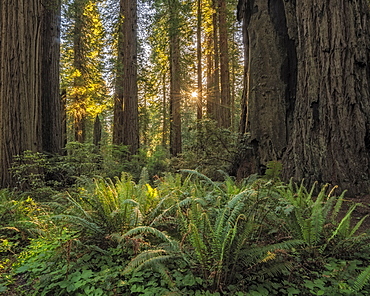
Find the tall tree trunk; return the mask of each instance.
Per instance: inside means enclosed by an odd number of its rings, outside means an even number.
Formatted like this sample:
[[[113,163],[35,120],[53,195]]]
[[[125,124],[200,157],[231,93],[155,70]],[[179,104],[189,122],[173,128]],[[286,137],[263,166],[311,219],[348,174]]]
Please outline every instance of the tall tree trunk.
[[[74,93],[72,94],[72,98],[74,102],[74,140],[81,143],[85,142],[86,135],[86,130],[85,126],[86,122],[86,104],[85,95],[83,91],[84,86],[86,82],[85,79],[86,74],[85,59],[85,54],[83,38],[84,26],[86,25],[84,19],[84,11],[86,4],[86,0],[75,0],[74,5],[74,22],[75,20],[74,27],[73,44],[74,58],[73,65],[76,72],[73,83]]]
[[[123,4],[123,13],[124,19],[123,23],[124,27],[124,38],[123,40],[125,49],[124,60],[125,79],[123,82],[123,88],[125,92],[124,100],[123,127],[124,130],[123,135],[123,144],[129,146],[131,154],[137,154],[139,147],[139,131],[138,108],[138,97],[137,74],[137,0],[121,0],[121,7]]]
[[[228,37],[227,11],[226,0],[218,0],[219,32],[220,70],[220,83],[221,91],[220,114],[220,123],[222,127],[227,128],[231,127],[231,114],[230,81],[229,60]]]
[[[61,153],[63,145],[62,124],[62,105],[60,91],[59,71],[60,51],[60,24],[61,0],[45,0],[42,16],[42,49],[41,56],[42,60],[41,77],[42,84],[41,87],[42,125],[42,147],[43,151],[51,153]]]
[[[206,65],[207,63],[206,72],[206,81],[207,86],[206,93],[206,113],[208,117],[212,119],[216,119],[216,113],[214,85],[214,62],[213,45],[213,41],[212,34],[208,34],[206,44],[207,48],[206,53]]]
[[[220,111],[221,105],[220,77],[220,58],[219,51],[220,53],[219,46],[220,46],[219,41],[219,22],[218,11],[219,13],[218,4],[218,0],[212,0],[213,10],[214,11],[212,20],[213,22],[213,63],[214,61],[212,77],[213,76],[212,83],[213,81],[212,90],[212,99],[214,104],[213,117],[217,122],[219,127],[221,125],[221,115]]]
[[[138,107],[137,67],[137,0],[122,0],[120,4],[121,16],[119,38],[118,69],[116,85],[116,91],[114,129],[114,143],[129,146],[130,154],[136,154],[139,148],[139,130]]]
[[[370,45],[369,32],[369,9],[367,1],[331,0],[327,1],[315,0],[300,2],[293,1],[239,0],[239,15],[243,17],[248,57],[247,98],[248,111],[245,120],[246,129],[250,134],[250,139],[247,145],[253,148],[244,154],[244,166],[239,164],[239,171],[244,167],[246,173],[256,172],[260,166],[272,160],[282,160],[285,180],[291,177],[298,179],[304,178],[309,182],[317,181],[337,185],[353,194],[364,193],[369,187],[370,118],[369,91],[369,53],[367,49]]]
[[[178,0],[170,0],[170,28],[169,32],[170,52],[170,152],[172,156],[176,156],[182,152],[181,118],[181,78],[180,56],[179,21],[178,16],[179,10],[178,6],[179,6]]]
[[[202,28],[202,0],[198,0],[197,3],[197,120],[201,120],[203,115],[202,112],[203,105],[202,98],[203,94],[202,69],[202,38],[201,34]]]
[[[41,79],[41,64],[40,51],[42,39],[41,28],[42,5],[40,0],[28,0],[27,4],[20,0],[1,1],[0,22],[0,38],[1,42],[0,55],[1,64],[0,73],[0,167],[0,186],[5,187],[13,184],[9,172],[13,156],[20,154],[26,150],[41,151]]]
[[[162,108],[162,118],[163,116],[162,123],[162,145],[165,149],[167,146],[167,132],[168,134],[167,128],[168,130],[167,123],[167,97],[166,84],[167,86],[166,79],[166,73],[163,73],[162,88],[163,103]]]

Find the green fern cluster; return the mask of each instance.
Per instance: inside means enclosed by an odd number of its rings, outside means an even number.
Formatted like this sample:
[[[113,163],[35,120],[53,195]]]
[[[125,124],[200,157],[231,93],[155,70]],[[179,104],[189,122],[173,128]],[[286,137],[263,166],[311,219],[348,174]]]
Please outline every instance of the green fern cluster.
[[[280,255],[288,253],[292,247],[301,244],[300,240],[290,240],[277,243],[267,244],[261,244],[261,228],[268,216],[270,199],[268,185],[265,189],[262,184],[244,184],[244,188],[236,184],[229,176],[223,184],[215,182],[196,171],[184,170],[187,176],[180,187],[182,196],[177,203],[172,205],[160,215],[162,221],[171,217],[179,222],[181,235],[178,242],[152,227],[138,227],[128,232],[124,237],[140,234],[150,234],[161,239],[163,243],[143,252],[136,257],[125,271],[129,272],[136,268],[150,267],[160,271],[166,278],[165,262],[177,258],[187,262],[194,273],[200,276],[207,287],[215,291],[221,290],[228,285],[236,282],[242,278],[277,274],[287,272],[291,267],[291,260],[282,261]],[[160,220],[156,219],[153,223],[154,226]]]
[[[367,234],[360,236],[357,233],[366,216],[356,223],[351,223],[351,217],[357,205],[350,206],[343,216],[339,216],[344,202],[344,193],[338,197],[325,185],[316,196],[314,186],[308,191],[302,182],[299,186],[291,182],[287,186],[277,179],[280,167],[277,163],[271,174],[277,178],[272,180],[253,177],[238,183],[232,177],[225,175],[225,182],[216,182],[195,170],[182,170],[180,174],[169,174],[155,181],[155,186],[150,186],[145,169],[137,184],[128,173],[114,180],[99,178],[88,180],[75,192],[64,196],[66,201],[53,208],[58,214],[52,215],[54,231],[65,229],[67,236],[62,232],[59,238],[49,235],[48,240],[41,238],[30,244],[40,244],[45,250],[52,245],[58,252],[47,258],[32,249],[27,260],[20,265],[19,273],[28,273],[37,280],[43,278],[46,269],[56,276],[48,278],[50,287],[78,282],[74,291],[80,291],[81,287],[99,289],[105,282],[104,294],[113,285],[116,292],[121,295],[134,295],[146,289],[145,282],[142,287],[130,287],[130,279],[139,274],[150,275],[153,279],[152,284],[171,295],[208,295],[244,293],[258,291],[264,295],[287,295],[289,290],[305,295],[320,288],[324,292],[328,283],[333,283],[341,276],[338,271],[335,276],[330,275],[326,281],[315,281],[322,276],[325,259],[329,256],[345,263],[341,250],[363,244]],[[368,287],[370,272],[365,259],[345,274],[357,279],[346,282],[346,289],[358,294]],[[177,281],[184,274],[190,279],[187,286]],[[98,284],[90,286],[90,282],[96,280],[96,276],[101,277]],[[310,266],[315,260],[320,260],[323,265]],[[99,254],[100,260],[92,260],[92,254]],[[66,260],[71,268],[65,268]],[[73,270],[75,277],[68,274]],[[38,272],[40,266],[45,269]],[[29,269],[31,262],[34,269]]]
[[[292,181],[287,185],[282,185],[278,191],[281,196],[281,205],[278,209],[280,215],[285,221],[284,225],[290,234],[294,237],[304,241],[310,252],[323,254],[327,250],[329,245],[332,247],[330,252],[335,252],[335,249],[338,245],[355,237],[357,231],[367,216],[365,216],[352,227],[351,218],[353,212],[358,205],[356,204],[350,206],[343,217],[338,216],[343,204],[345,191],[339,197],[333,195],[335,187],[329,190],[327,185],[323,186],[317,196],[315,194],[315,183],[309,192],[303,184],[297,185]]]
[[[81,233],[85,233],[92,238],[104,241],[115,233],[122,234],[133,228],[143,224],[147,213],[160,202],[156,189],[144,182],[135,183],[129,174],[123,173],[121,178],[116,178],[114,181],[110,179],[96,178],[93,183],[88,182],[86,186],[81,188],[78,194],[74,198],[70,193],[66,197],[71,207],[65,210],[65,213],[54,216],[54,219],[61,220],[78,229]]]

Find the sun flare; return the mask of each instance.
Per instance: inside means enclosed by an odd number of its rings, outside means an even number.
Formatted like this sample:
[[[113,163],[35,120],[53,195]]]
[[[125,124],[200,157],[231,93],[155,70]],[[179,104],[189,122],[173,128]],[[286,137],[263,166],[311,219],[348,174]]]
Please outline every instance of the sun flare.
[[[193,91],[191,94],[192,97],[195,98],[198,96],[198,92],[197,91]]]

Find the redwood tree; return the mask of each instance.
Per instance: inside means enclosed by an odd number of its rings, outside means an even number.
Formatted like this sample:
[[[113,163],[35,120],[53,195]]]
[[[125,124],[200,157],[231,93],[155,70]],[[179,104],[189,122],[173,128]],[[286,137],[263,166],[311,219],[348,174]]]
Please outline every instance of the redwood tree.
[[[137,0],[122,0],[120,3],[120,15],[121,17],[119,26],[118,49],[118,65],[116,81],[116,89],[114,109],[114,120],[113,143],[118,144],[128,145],[131,154],[136,154],[139,147],[139,130],[138,107],[137,65]]]
[[[179,0],[169,0],[169,24],[170,68],[170,152],[172,156],[176,156],[182,152],[181,120],[181,76],[180,53],[180,29],[179,8]]]
[[[29,0],[25,6],[24,1],[13,0],[15,1],[2,1],[0,8],[0,125],[0,187],[14,185],[9,172],[14,156],[28,150],[35,152],[45,150],[49,152],[59,152],[61,143],[57,137],[61,136],[60,114],[58,72],[58,39],[59,23],[58,18],[60,2],[51,0],[44,2],[37,0]],[[50,119],[49,115],[54,115],[56,118]]]
[[[41,71],[41,97],[42,119],[42,147],[43,151],[53,153],[60,153],[63,145],[62,124],[62,106],[60,90],[59,68],[60,54],[60,26],[61,0],[48,0],[44,2],[44,8],[42,14],[42,47],[41,56],[42,60]]]
[[[245,98],[247,102],[245,112],[241,126],[250,135],[245,145],[249,147],[240,156],[238,170],[240,176],[255,172],[269,161],[274,160],[282,161],[284,170],[283,174],[285,178],[306,179],[310,184],[314,181],[339,185],[341,189],[348,189],[351,195],[365,193],[369,188],[370,132],[369,77],[369,1],[328,0],[293,1],[239,0],[239,17],[243,20],[247,65]]]
[[[221,91],[220,122],[222,127],[227,128],[231,127],[231,104],[230,81],[229,58],[228,34],[227,11],[227,0],[218,0],[218,9],[219,31],[219,40],[220,62],[220,85]]]

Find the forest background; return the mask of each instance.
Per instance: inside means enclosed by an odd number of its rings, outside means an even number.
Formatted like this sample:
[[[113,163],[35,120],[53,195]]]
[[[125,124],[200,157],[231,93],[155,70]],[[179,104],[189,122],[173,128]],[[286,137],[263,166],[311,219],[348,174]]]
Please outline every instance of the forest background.
[[[307,1],[299,5],[296,1],[156,0],[151,1],[45,0],[1,2],[0,140],[1,222],[0,293],[7,295],[39,294],[44,295],[280,295],[367,295],[370,275],[368,241],[369,137],[369,6],[367,1]],[[351,197],[351,201],[345,200],[344,193]]]

